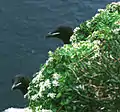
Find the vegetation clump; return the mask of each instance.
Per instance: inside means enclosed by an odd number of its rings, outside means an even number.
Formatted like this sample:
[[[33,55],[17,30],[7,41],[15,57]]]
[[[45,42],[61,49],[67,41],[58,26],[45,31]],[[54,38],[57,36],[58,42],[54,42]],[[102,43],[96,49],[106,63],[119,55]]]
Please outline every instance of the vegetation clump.
[[[116,3],[107,4],[106,9],[99,9],[98,11],[99,13],[95,15],[92,19],[80,24],[80,26],[74,29],[74,34],[70,37],[71,44],[66,44],[62,47],[56,49],[55,52],[49,52],[49,57],[45,64],[40,68],[40,70],[33,79],[30,84],[28,91],[27,96],[29,100],[29,107],[35,112],[116,112],[120,111],[120,2]]]

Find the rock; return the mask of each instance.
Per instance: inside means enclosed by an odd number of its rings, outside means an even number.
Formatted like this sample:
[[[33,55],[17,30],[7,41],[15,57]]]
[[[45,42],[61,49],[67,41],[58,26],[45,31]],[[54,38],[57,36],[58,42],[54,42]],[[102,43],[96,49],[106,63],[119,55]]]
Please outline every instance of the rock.
[[[4,112],[33,112],[29,109],[27,108],[16,108],[10,107],[12,108],[9,108],[3,111]]]

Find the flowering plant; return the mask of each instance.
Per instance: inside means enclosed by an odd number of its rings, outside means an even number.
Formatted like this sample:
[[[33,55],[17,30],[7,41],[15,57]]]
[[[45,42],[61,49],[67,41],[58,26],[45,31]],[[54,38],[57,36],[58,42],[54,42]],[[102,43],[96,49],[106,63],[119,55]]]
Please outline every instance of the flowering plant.
[[[113,112],[120,111],[119,105],[120,95],[120,37],[120,2],[107,5],[106,9],[100,9],[98,14],[93,17],[92,19],[80,24],[80,26],[74,29],[74,34],[70,37],[71,44],[67,44],[60,48],[58,48],[53,52],[49,51],[49,57],[45,64],[41,68],[40,70],[33,79],[30,84],[27,95],[29,100],[29,105],[32,110],[36,112],[96,112],[100,111],[105,112]]]

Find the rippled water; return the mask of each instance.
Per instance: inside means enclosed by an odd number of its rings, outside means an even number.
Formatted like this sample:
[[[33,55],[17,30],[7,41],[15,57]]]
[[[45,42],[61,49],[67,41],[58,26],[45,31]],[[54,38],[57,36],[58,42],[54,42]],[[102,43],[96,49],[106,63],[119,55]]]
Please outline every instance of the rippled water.
[[[60,40],[54,39],[45,40],[45,35],[50,31],[51,31],[60,25],[68,25],[73,27],[77,26],[82,22],[88,19],[91,19],[92,15],[93,17],[97,11],[98,8],[105,8],[106,4],[110,3],[113,1],[120,1],[118,0],[35,0],[0,0],[0,76],[1,74],[0,83],[0,111],[11,106],[16,107],[22,107],[27,104],[25,99],[24,101],[23,95],[18,91],[11,91],[11,79],[17,74],[22,73],[30,76],[38,70],[41,63],[44,63],[48,56],[47,57],[47,52],[50,50],[54,51],[55,50],[57,46],[62,46],[63,44]]]

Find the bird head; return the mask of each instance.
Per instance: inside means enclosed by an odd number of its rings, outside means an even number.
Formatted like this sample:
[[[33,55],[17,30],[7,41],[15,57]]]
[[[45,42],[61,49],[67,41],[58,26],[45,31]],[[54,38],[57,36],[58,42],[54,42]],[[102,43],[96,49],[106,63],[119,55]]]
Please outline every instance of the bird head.
[[[21,91],[24,95],[27,93],[27,89],[29,85],[30,81],[29,77],[21,75],[17,75],[13,78],[15,79],[12,79],[12,88],[10,89],[14,90],[18,90],[17,89]]]
[[[69,40],[73,33],[73,29],[71,27],[65,26],[61,26],[59,27],[54,31],[53,32],[49,32],[47,36],[45,37],[49,38],[54,37],[52,38],[57,38],[61,39],[64,43],[64,44],[68,44],[71,42]]]

